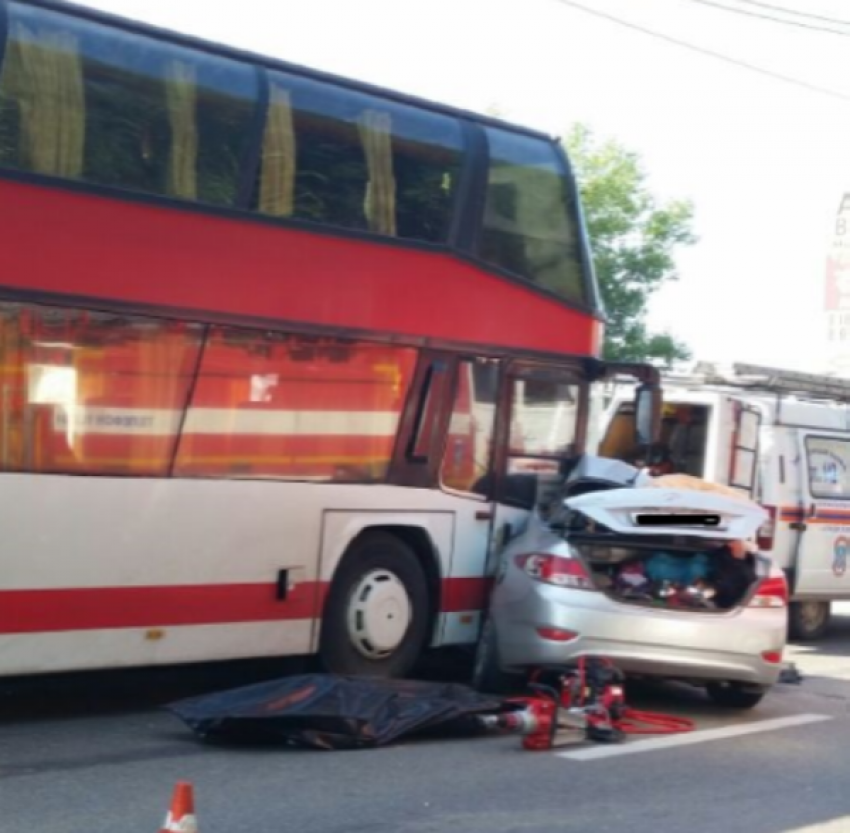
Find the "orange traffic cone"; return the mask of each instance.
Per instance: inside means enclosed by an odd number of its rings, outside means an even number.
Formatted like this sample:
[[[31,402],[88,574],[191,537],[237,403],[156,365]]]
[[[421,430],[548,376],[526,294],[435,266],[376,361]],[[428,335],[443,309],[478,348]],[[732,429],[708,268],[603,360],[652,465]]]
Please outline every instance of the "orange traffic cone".
[[[189,782],[178,782],[174,790],[170,808],[163,825],[158,833],[198,833],[198,828],[194,808],[193,786]]]

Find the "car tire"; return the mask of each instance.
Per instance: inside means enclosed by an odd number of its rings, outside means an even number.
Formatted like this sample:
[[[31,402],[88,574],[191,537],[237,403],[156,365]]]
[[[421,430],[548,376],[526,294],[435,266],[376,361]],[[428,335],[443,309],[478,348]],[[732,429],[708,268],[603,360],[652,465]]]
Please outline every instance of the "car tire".
[[[831,606],[829,602],[806,601],[802,602],[793,602],[789,605],[788,628],[789,639],[800,641],[816,641],[823,637],[829,628],[831,617]]]
[[[428,584],[424,570],[412,548],[392,534],[382,532],[366,533],[355,542],[343,558],[332,583],[325,607],[320,638],[319,657],[324,669],[332,674],[400,678],[409,673],[426,647],[431,620]]]
[[[758,687],[750,686],[745,687],[738,683],[731,682],[727,683],[718,683],[712,682],[707,685],[707,692],[710,698],[715,704],[726,708],[743,709],[751,709],[758,705],[767,693],[767,689]]]
[[[499,663],[498,641],[492,618],[488,616],[486,620],[476,649],[472,677],[472,685],[478,692],[497,695],[508,693],[517,687],[521,675],[510,674],[502,670]]]

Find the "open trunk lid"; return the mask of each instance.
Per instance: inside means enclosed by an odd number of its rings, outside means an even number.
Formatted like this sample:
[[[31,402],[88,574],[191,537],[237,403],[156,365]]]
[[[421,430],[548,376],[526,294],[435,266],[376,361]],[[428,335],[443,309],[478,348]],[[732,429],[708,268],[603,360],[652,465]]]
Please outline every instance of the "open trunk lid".
[[[569,510],[579,512],[591,520],[613,532],[630,536],[682,536],[720,540],[744,540],[753,538],[768,518],[767,512],[755,503],[708,492],[665,488],[615,488],[586,494],[566,499],[564,504]]]
[[[653,487],[649,488],[612,488],[566,499],[563,503],[570,513],[577,513],[601,528],[584,530],[570,536],[571,546],[588,568],[595,586],[618,602],[692,612],[726,612],[746,604],[768,569],[763,560],[750,553],[742,559],[733,558],[724,545],[726,541],[752,539],[767,516],[766,511],[751,501],[707,491]]]

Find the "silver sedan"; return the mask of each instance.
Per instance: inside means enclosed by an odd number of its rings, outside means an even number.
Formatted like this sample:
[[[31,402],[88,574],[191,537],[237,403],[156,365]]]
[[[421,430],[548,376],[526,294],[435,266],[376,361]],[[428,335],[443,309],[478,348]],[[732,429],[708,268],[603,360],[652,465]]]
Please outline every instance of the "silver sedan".
[[[718,704],[741,708],[754,707],[779,677],[786,638],[788,590],[783,572],[768,559],[754,552],[735,552],[740,541],[753,535],[762,520],[760,507],[713,494],[664,489],[615,488],[568,499],[553,513],[535,511],[525,532],[513,540],[503,552],[487,618],[477,652],[473,681],[479,689],[502,692],[519,674],[544,665],[569,665],[582,656],[604,656],[630,675],[677,679],[703,686]],[[714,521],[702,526],[675,519],[680,512],[714,516]],[[640,519],[664,517],[659,523]]]

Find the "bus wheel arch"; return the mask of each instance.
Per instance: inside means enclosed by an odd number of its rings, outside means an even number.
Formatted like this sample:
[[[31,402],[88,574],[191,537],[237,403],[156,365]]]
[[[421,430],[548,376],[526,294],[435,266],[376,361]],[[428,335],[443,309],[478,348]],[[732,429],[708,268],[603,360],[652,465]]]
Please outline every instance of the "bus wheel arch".
[[[332,674],[403,677],[411,670],[432,639],[439,605],[439,573],[432,543],[426,531],[415,527],[371,526],[363,528],[346,548],[335,571],[323,609],[319,640],[319,654],[323,667]]]

